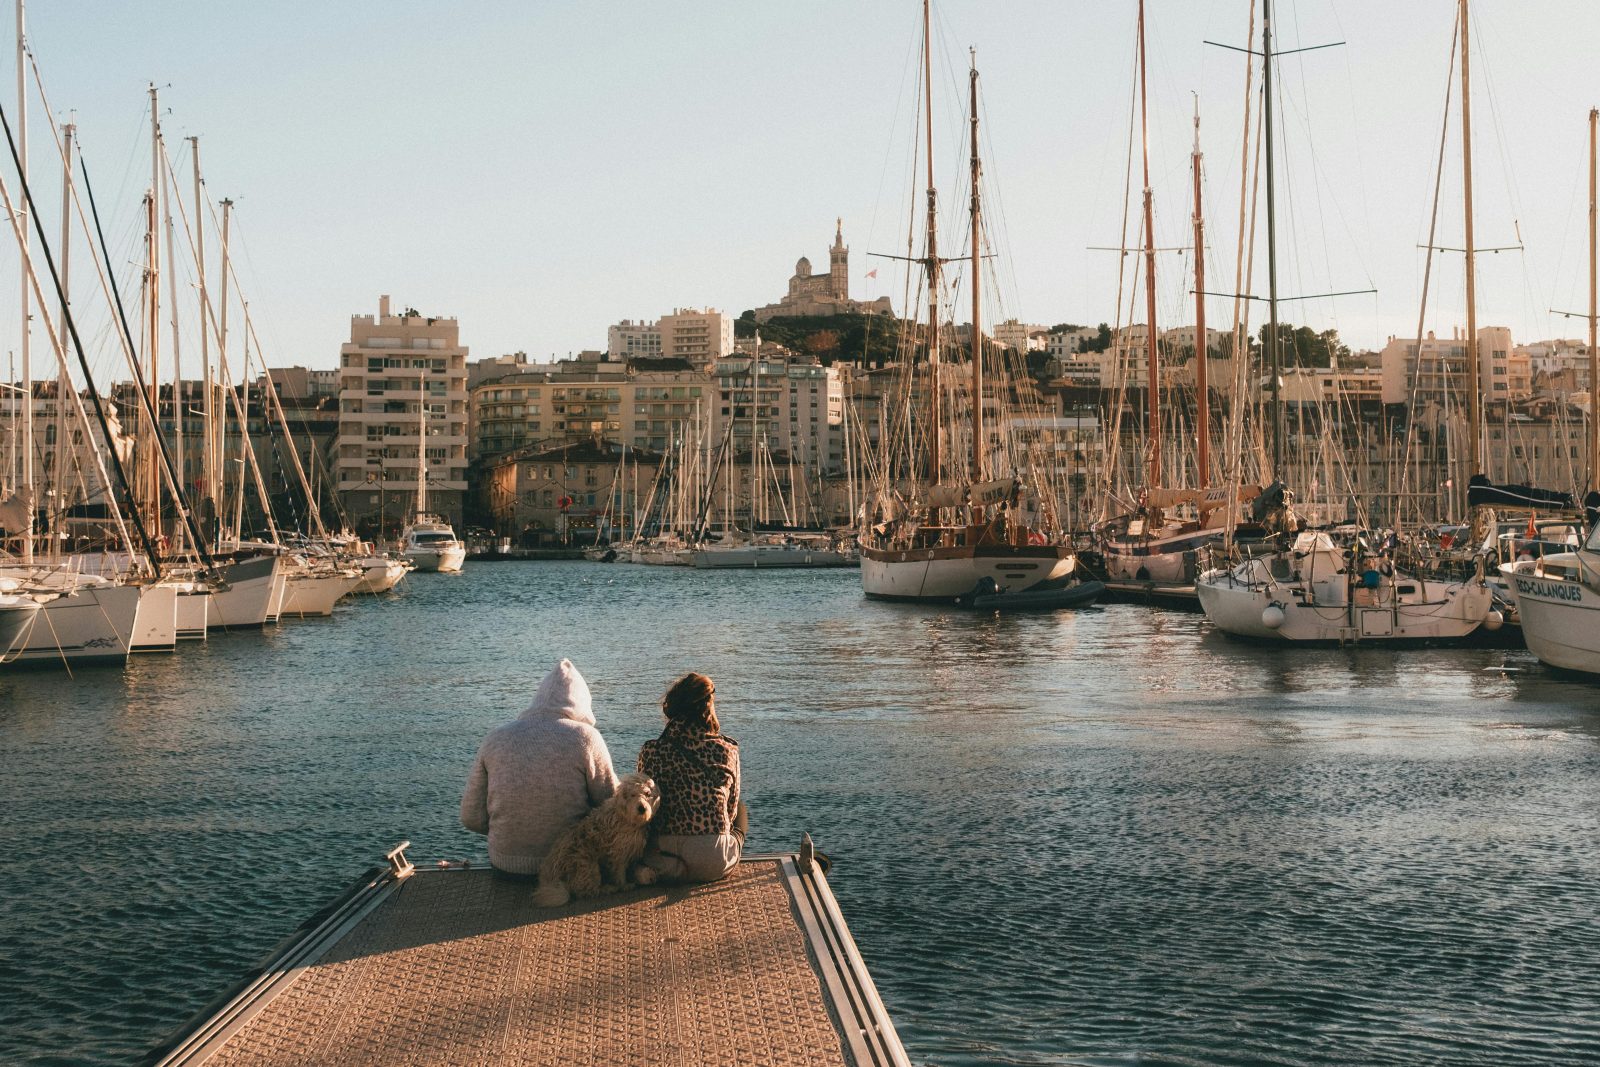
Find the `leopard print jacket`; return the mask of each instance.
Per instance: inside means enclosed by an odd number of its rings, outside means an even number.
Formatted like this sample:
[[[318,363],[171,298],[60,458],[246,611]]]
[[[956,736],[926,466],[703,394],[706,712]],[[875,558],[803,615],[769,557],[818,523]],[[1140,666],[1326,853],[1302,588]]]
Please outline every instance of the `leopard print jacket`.
[[[737,742],[723,735],[692,732],[673,723],[668,725],[659,738],[644,743],[637,761],[638,770],[654,779],[662,791],[662,803],[652,825],[655,833],[667,835],[720,835],[729,833],[739,801],[740,763]]]

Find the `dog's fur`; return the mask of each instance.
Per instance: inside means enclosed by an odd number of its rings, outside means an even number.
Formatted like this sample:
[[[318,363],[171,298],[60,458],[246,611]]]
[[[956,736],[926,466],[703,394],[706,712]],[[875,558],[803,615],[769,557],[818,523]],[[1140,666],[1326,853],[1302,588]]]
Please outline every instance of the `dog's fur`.
[[[629,879],[630,869],[645,852],[649,824],[660,804],[660,791],[652,779],[636,773],[623,777],[615,794],[558,838],[541,864],[533,903],[540,907],[553,907],[578,899],[634,888]],[[640,884],[654,882],[654,872],[641,865],[634,874]]]

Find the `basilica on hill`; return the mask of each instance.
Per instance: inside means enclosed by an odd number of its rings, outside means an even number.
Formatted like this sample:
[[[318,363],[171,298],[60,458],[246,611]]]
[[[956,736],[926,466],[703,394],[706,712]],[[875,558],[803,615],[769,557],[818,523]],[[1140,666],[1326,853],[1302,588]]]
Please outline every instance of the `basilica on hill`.
[[[755,321],[764,322],[776,317],[795,316],[825,316],[850,313],[863,314],[893,314],[888,296],[869,301],[852,300],[849,296],[848,259],[849,251],[842,239],[842,219],[836,221],[835,241],[829,252],[829,268],[826,274],[814,274],[809,259],[801,257],[796,264],[794,275],[789,280],[787,293],[778,302],[755,309]]]

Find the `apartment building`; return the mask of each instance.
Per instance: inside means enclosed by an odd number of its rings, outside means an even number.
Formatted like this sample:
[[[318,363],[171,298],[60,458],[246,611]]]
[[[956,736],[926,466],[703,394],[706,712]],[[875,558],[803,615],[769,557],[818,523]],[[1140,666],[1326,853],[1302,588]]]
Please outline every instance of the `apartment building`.
[[[1435,405],[1446,408],[1462,407],[1468,402],[1468,347],[1462,331],[1456,329],[1450,339],[1437,338],[1432,331],[1420,343],[1415,339],[1390,338],[1380,353],[1383,403],[1404,405],[1413,401],[1420,407]],[[1487,404],[1504,404],[1531,394],[1531,361],[1524,353],[1511,360],[1513,348],[1511,331],[1504,327],[1485,327],[1478,329],[1478,353],[1481,394]]]
[[[659,319],[660,353],[661,358],[684,360],[702,367],[733,352],[734,346],[734,320],[722,312],[707,308],[703,310],[677,309]]]
[[[608,328],[607,359],[613,361],[624,361],[636,358],[659,358],[662,354],[662,336],[659,323],[648,323],[643,321],[623,320]]]
[[[381,296],[378,314],[352,316],[350,341],[341,346],[339,407],[340,419],[335,466],[335,480],[345,508],[358,526],[372,526],[383,508],[383,526],[391,529],[415,508],[422,449],[426,449],[428,510],[460,523],[467,484],[467,347],[460,345],[458,324],[455,318],[425,317],[411,308],[393,315],[389,296]]]

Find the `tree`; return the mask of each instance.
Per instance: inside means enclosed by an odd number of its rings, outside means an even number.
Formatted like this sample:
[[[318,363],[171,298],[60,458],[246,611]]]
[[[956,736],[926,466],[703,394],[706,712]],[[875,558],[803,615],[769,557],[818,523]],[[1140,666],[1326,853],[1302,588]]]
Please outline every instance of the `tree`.
[[[1110,348],[1112,338],[1111,329],[1107,323],[1103,322],[1098,325],[1096,336],[1085,340],[1079,347],[1079,351],[1085,353],[1103,352]]]
[[[1291,324],[1280,322],[1278,326],[1280,343],[1279,354],[1281,367],[1316,367],[1327,368],[1349,357],[1350,349],[1339,340],[1337,330],[1329,329],[1319,333],[1306,326],[1295,327]],[[1270,359],[1270,324],[1264,324],[1258,333],[1264,357]]]

